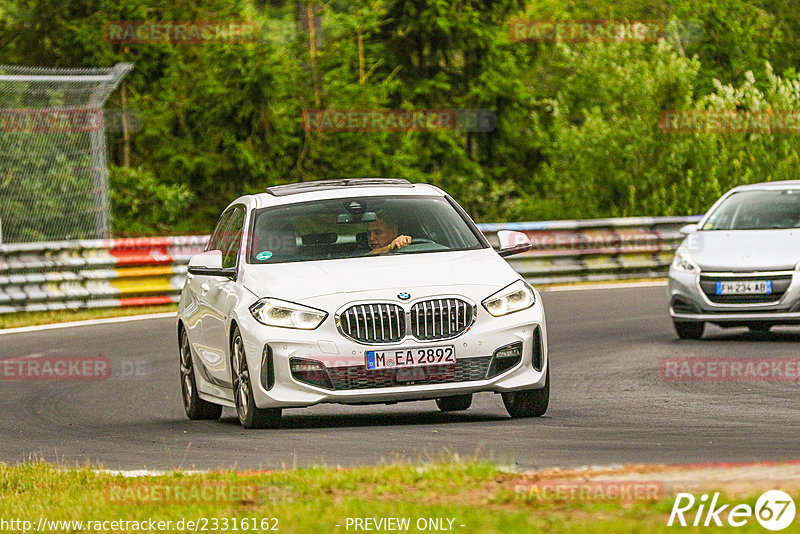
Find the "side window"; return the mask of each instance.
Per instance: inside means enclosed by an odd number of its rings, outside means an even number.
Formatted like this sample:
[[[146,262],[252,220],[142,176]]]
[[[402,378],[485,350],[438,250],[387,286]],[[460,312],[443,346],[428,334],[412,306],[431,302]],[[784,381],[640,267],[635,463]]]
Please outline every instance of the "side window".
[[[221,246],[220,246],[223,236],[225,226],[227,225],[232,214],[232,210],[227,210],[221,215],[211,236],[206,246],[205,251],[216,250],[221,250]]]
[[[243,207],[237,206],[231,213],[231,217],[225,228],[223,235],[224,237],[221,244],[222,256],[222,268],[232,268],[236,266],[238,254],[241,247],[243,229],[245,217],[245,211]]]

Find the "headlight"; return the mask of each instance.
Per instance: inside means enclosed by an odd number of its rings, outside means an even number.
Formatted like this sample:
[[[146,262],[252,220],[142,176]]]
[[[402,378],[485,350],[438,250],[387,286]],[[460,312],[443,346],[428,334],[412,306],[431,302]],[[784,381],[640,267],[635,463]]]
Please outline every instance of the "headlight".
[[[489,297],[482,302],[483,307],[493,316],[498,317],[529,308],[535,304],[535,295],[533,290],[527,283],[522,280],[518,280]]]
[[[795,266],[795,270],[800,270],[800,263],[799,263]]]
[[[306,306],[273,298],[262,298],[249,308],[255,319],[264,324],[270,326],[312,330],[318,327],[327,316],[327,312]]]
[[[679,248],[676,252],[672,265],[673,268],[679,271],[691,273],[699,273],[701,269],[692,259],[690,254],[686,248]]]

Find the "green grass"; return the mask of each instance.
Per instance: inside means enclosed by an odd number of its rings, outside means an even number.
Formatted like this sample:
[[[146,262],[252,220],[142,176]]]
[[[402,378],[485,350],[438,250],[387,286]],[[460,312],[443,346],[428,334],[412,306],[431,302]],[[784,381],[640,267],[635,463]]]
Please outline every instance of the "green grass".
[[[116,308],[104,308],[81,310],[65,310],[34,312],[24,312],[4,314],[0,314],[0,329],[76,321],[116,317],[150,314],[168,312],[175,312],[178,304],[167,304],[169,305]]]
[[[277,518],[279,532],[299,533],[356,532],[353,526],[346,528],[348,518],[408,517],[411,521],[409,532],[418,532],[415,525],[418,518],[453,518],[453,532],[485,533],[564,532],[593,533],[638,532],[700,532],[697,528],[666,527],[666,522],[673,503],[672,496],[659,501],[625,503],[616,501],[586,502],[568,501],[545,503],[521,499],[513,492],[517,476],[502,472],[492,463],[450,460],[424,464],[397,464],[350,469],[320,467],[260,473],[215,472],[198,475],[175,472],[162,476],[131,479],[105,473],[97,473],[88,468],[60,469],[40,461],[11,466],[0,464],[0,519],[22,519],[37,523],[39,519],[97,521],[114,520],[143,521],[148,519],[170,521],[227,518],[250,519]],[[191,487],[209,481],[258,487],[254,498],[237,501],[166,504],[122,504],[109,502],[109,487],[149,485]],[[714,531],[764,532],[754,519],[746,527],[734,529],[716,527]],[[756,494],[752,498],[734,501],[755,505]],[[84,531],[95,532],[99,529],[84,526]],[[135,531],[120,527],[117,531]]]

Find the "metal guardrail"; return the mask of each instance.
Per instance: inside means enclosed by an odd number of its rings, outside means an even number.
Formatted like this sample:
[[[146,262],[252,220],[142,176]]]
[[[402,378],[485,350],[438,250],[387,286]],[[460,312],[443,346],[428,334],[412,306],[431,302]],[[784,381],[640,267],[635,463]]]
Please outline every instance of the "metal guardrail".
[[[687,224],[698,222],[702,216],[686,216],[682,217],[643,217],[486,224],[478,224],[493,246],[497,246],[496,234],[497,230],[516,230],[527,234],[533,246],[532,251],[507,258],[509,264],[532,284],[542,284],[664,277],[673,258],[674,251],[683,239],[678,229]]]
[[[107,239],[0,245],[0,313],[82,308],[139,306],[164,304],[176,302],[184,282],[189,258],[203,250],[209,236],[179,236],[175,237]]]
[[[202,251],[209,236],[175,236],[14,244],[0,245],[0,313],[83,308],[139,306],[176,303],[186,276],[186,266],[191,256]],[[699,216],[682,217],[628,218],[491,224],[478,225],[491,243],[497,245],[496,231],[504,229],[522,231],[530,237],[534,248],[529,252],[508,258],[509,263],[529,281],[538,284],[593,280],[660,277],[665,275],[675,249],[682,239],[677,228],[699,220]]]

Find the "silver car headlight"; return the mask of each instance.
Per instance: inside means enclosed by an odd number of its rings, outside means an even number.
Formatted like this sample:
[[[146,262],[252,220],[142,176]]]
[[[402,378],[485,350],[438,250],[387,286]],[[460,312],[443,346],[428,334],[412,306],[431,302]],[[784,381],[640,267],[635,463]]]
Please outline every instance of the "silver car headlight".
[[[518,280],[487,298],[482,303],[483,307],[493,316],[498,317],[529,308],[535,304],[535,293],[529,284],[522,280]]]
[[[699,266],[694,262],[689,251],[685,248],[681,247],[676,252],[671,266],[678,271],[690,273],[699,273],[701,270]]]
[[[316,329],[324,320],[328,316],[327,312],[299,304],[272,298],[262,298],[250,307],[251,313],[256,320],[263,324],[270,326],[310,330]]]

